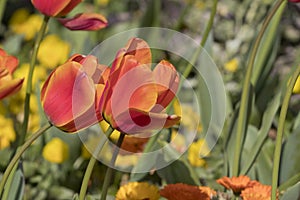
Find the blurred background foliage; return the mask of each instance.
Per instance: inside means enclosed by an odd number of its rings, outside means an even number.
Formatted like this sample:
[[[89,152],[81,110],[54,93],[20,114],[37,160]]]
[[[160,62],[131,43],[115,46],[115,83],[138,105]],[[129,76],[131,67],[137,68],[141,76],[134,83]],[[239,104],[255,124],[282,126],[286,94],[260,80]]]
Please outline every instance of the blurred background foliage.
[[[208,115],[195,113],[191,105],[181,105],[182,112],[186,112],[189,118],[182,121],[184,127],[188,128],[195,125],[194,122],[201,118],[201,124],[197,129],[199,133],[194,142],[181,158],[164,169],[145,174],[132,174],[117,172],[111,185],[109,193],[114,195],[120,185],[132,180],[139,181],[146,180],[157,184],[183,182],[190,184],[208,185],[215,189],[222,191],[222,187],[214,181],[224,175],[229,176],[234,149],[235,124],[245,72],[246,63],[256,35],[266,14],[274,1],[268,0],[220,0],[210,37],[206,48],[222,74],[227,96],[227,113],[223,132],[212,152],[200,159],[198,152],[205,151],[205,142],[201,133]],[[209,17],[212,1],[206,0],[129,0],[116,1],[111,0],[86,0],[74,9],[71,14],[86,11],[98,12],[107,17],[110,26],[98,32],[69,31],[60,26],[57,21],[51,20],[38,55],[38,62],[33,80],[35,94],[32,98],[29,128],[31,133],[35,132],[46,120],[40,105],[39,96],[41,86],[52,69],[65,62],[70,55],[76,53],[87,54],[99,43],[114,34],[133,28],[154,26],[175,29],[199,41]],[[281,15],[274,19],[267,35],[263,40],[255,65],[252,81],[252,94],[248,130],[242,154],[241,170],[246,169],[248,159],[256,149],[260,150],[255,163],[247,173],[252,178],[260,181],[265,184],[271,184],[272,161],[278,121],[278,111],[281,101],[280,91],[293,67],[300,65],[300,4],[287,4]],[[90,156],[77,135],[62,134],[59,130],[53,128],[36,141],[24,155],[22,162],[18,167],[20,171],[20,180],[25,179],[24,199],[71,199],[79,191],[82,178]],[[14,76],[24,77],[28,70],[34,38],[42,21],[42,16],[33,9],[30,1],[9,0],[7,4],[0,30],[0,45],[9,53],[18,57],[20,64]],[[300,89],[295,88],[291,101],[286,122],[280,172],[280,185],[293,178],[299,181],[300,168],[300,159],[298,151],[300,147]],[[4,171],[18,144],[16,139],[19,133],[25,93],[25,86],[19,93],[0,102],[0,172]],[[99,194],[106,167],[99,162],[94,170],[89,186],[89,194]],[[175,128],[168,131],[170,136],[179,135],[174,143],[174,149],[169,149],[172,154],[185,150],[186,135]],[[187,79],[195,82],[195,90],[202,94],[198,87],[198,75],[194,70]],[[186,64],[176,64],[176,58],[170,57],[179,72],[183,73]],[[124,166],[137,164],[125,157]],[[173,109],[176,113],[176,103]]]

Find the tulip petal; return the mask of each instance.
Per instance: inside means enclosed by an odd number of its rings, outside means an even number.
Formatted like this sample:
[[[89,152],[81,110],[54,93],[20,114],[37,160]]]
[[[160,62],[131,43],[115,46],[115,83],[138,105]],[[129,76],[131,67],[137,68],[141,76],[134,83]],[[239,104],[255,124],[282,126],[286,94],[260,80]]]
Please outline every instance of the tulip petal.
[[[64,6],[64,9],[60,11],[59,16],[64,16],[66,15],[71,11],[81,2],[83,1],[81,0],[71,0],[65,8]]]
[[[21,89],[24,79],[15,79],[11,80],[7,80],[9,81],[3,80],[1,80],[0,83],[0,100],[19,91]]]
[[[44,110],[47,115],[49,119],[55,126],[60,127],[64,127],[70,130],[70,123],[75,120],[75,124],[81,128],[83,128],[81,124],[81,120],[77,120],[75,119],[88,112],[90,108],[94,108],[95,92],[94,85],[92,81],[86,74],[82,69],[80,64],[75,62],[68,62],[54,70],[49,77],[45,83],[42,89],[41,95],[41,99]],[[93,118],[92,123],[97,123]]]
[[[160,104],[164,109],[171,102],[175,95],[178,89],[179,83],[179,77],[174,66],[170,63],[168,61],[162,60],[155,68],[153,72],[155,80],[157,84],[158,94],[157,104]]]
[[[113,121],[113,118],[115,118],[120,114],[131,108],[139,109],[147,112],[151,110],[155,105],[157,98],[157,92],[156,85],[154,81],[152,71],[148,67],[143,65],[135,67],[137,64],[135,60],[130,59],[125,62],[122,69],[128,72],[119,79],[118,74],[113,74],[108,78],[110,78],[106,85],[107,87],[104,93],[103,98],[105,98],[104,115],[108,121]],[[127,71],[127,68],[132,69]]]
[[[115,59],[112,65],[112,72],[116,71],[120,68],[122,68],[122,64],[124,64],[124,61],[125,57],[130,55],[141,64],[146,64],[150,69],[151,59],[152,59],[151,54],[150,48],[147,43],[143,40],[139,38],[132,38],[134,39],[130,39],[125,47],[119,50]]]
[[[31,0],[31,1],[35,8],[45,15],[54,17],[58,15],[72,0]]]
[[[94,13],[80,13],[82,14],[78,14],[72,18],[60,18],[58,19],[61,24],[67,28],[71,30],[78,30],[93,31],[101,29],[107,26],[108,23],[107,22],[106,18],[102,15]]]
[[[128,113],[125,112],[118,116],[115,121],[118,126],[114,128],[122,132],[124,132],[130,134],[136,134],[145,132],[153,130],[159,130],[163,128],[168,128],[174,125],[179,123],[181,118],[179,116],[173,115],[170,116],[164,113],[158,113],[146,112],[139,110],[131,108],[129,110],[130,118],[128,118]]]

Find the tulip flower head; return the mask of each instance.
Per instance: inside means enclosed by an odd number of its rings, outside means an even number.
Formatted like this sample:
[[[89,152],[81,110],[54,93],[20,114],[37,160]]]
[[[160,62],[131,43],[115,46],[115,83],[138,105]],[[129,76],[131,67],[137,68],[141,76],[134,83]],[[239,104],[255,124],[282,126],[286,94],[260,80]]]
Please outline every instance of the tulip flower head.
[[[31,1],[35,8],[45,15],[51,17],[61,17],[57,19],[62,25],[71,30],[81,30],[92,31],[101,29],[107,26],[107,21],[105,17],[100,14],[90,13],[81,13],[72,18],[60,18],[65,16],[75,8],[82,0],[31,0]]]
[[[44,110],[50,122],[57,127],[66,132],[74,132],[88,127],[102,120],[101,114],[99,111],[98,106],[104,85],[106,70],[110,69],[102,66],[97,63],[97,59],[93,56],[89,56],[85,57],[77,54],[73,56],[64,64],[55,69],[50,75],[44,84],[41,93],[41,99]],[[101,79],[97,80],[93,77],[93,73],[100,74]]]
[[[0,49],[0,100],[6,97],[15,93],[21,89],[23,82],[24,79],[13,79],[12,75],[16,68],[18,64],[18,60],[16,57],[9,55],[2,49]]]
[[[164,60],[157,64],[153,71],[151,69],[151,52],[147,43],[141,39],[133,38],[128,43],[126,47],[119,50],[111,68],[105,66],[98,63],[97,59],[93,56],[74,55],[65,63],[53,71],[43,86],[41,94],[41,99],[45,112],[51,123],[66,132],[75,132],[99,122],[104,119],[115,129],[121,132],[129,134],[143,133],[171,126],[179,122],[180,117],[175,115],[170,116],[164,112],[165,109],[175,96],[179,82],[179,76],[172,64]]]
[[[299,3],[300,1],[300,0],[289,0],[289,2],[294,3]]]
[[[128,43],[126,47],[119,50],[115,59],[112,64],[110,72],[100,103],[100,107],[103,113],[104,119],[114,128],[121,132],[133,134],[158,129],[169,127],[179,122],[180,117],[175,115],[170,116],[164,112],[165,109],[175,96],[178,88],[179,81],[179,77],[174,66],[167,61],[163,60],[157,64],[153,71],[151,69],[151,52],[149,46],[144,40],[137,38],[132,38]]]

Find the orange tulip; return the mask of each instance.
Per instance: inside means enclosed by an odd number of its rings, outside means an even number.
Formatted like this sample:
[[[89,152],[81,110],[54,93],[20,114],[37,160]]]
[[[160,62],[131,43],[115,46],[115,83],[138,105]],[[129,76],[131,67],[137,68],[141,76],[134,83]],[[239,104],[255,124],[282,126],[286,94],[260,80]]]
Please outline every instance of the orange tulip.
[[[62,25],[71,30],[88,30],[86,31],[94,30],[98,30],[103,28],[107,26],[107,21],[105,17],[99,14],[91,13],[81,13],[72,18],[58,18],[59,21]],[[54,17],[62,17],[66,15],[78,5],[82,0],[31,0],[31,1],[35,8],[45,15],[47,16]]]
[[[109,70],[110,69],[97,63],[97,58],[90,56],[85,57],[77,54],[72,57],[64,64],[55,69],[50,75],[44,84],[41,93],[41,99],[44,110],[50,122],[57,127],[66,132],[75,132],[92,125],[103,119],[99,111],[98,106],[107,77]],[[96,78],[95,74],[100,75],[100,79]]]
[[[35,8],[45,15],[53,17],[64,16],[68,14],[71,10],[79,4],[82,0],[31,0],[31,1]]]
[[[18,60],[16,57],[8,55],[3,49],[0,49],[0,99],[2,99],[6,97],[15,93],[21,89],[24,79],[13,79],[12,75],[16,68],[18,64]]]
[[[179,122],[180,117],[175,115],[170,116],[164,112],[165,109],[172,100],[177,92],[179,81],[179,77],[173,65],[164,60],[157,65],[153,71],[151,69],[151,52],[147,43],[141,39],[133,38],[128,42],[127,46],[119,51],[113,63],[100,103],[100,108],[103,113],[104,119],[114,128],[125,133],[132,134],[169,127]]]

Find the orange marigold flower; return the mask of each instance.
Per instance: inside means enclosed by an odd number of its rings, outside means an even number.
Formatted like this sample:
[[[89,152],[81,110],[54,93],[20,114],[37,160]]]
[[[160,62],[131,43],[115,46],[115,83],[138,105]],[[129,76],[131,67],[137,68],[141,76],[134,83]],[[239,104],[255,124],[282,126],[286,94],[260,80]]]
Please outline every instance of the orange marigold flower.
[[[251,181],[251,179],[247,176],[241,176],[237,177],[233,176],[232,178],[227,177],[223,177],[217,180],[217,182],[225,187],[225,188],[230,189],[235,193],[239,193],[243,190],[248,187],[248,185]]]
[[[217,192],[209,187],[205,186],[199,186],[199,189],[203,192],[207,194],[211,199],[212,197],[217,195]]]
[[[161,190],[160,191],[160,195],[165,198],[169,200],[193,200],[197,199],[206,200],[210,200],[210,196],[204,191],[199,189],[199,187],[197,186],[189,185],[181,183],[176,183],[178,184],[171,184],[167,185]]]
[[[252,187],[247,188],[241,192],[241,195],[240,195],[243,199],[244,200],[270,200],[271,198],[271,186],[267,185],[260,184]],[[278,194],[277,195],[276,199],[278,200],[279,199]]]

